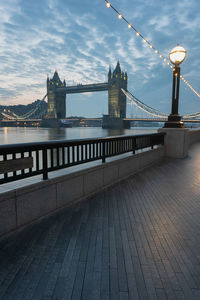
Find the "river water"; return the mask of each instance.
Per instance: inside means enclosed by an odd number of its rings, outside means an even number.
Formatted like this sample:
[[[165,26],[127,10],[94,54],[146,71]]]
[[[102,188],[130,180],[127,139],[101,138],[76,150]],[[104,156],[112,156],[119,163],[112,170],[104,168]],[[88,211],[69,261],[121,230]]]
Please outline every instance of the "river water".
[[[158,128],[150,127],[146,127],[144,128],[140,127],[136,127],[129,129],[118,130],[118,129],[113,130],[103,129],[99,127],[87,127],[65,128],[45,128],[23,127],[0,127],[0,145],[5,144],[25,143],[41,141],[54,140],[64,140],[79,139],[92,138],[112,136],[123,135],[136,135],[140,134],[153,133],[157,132]]]

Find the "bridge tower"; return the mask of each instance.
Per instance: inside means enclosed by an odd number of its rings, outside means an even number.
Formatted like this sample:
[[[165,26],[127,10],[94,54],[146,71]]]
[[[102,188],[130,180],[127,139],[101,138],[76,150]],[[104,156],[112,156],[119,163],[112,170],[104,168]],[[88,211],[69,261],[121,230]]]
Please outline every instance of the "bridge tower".
[[[58,119],[65,118],[66,116],[66,96],[65,92],[56,92],[57,87],[58,88],[64,87],[66,86],[65,79],[63,82],[61,81],[57,72],[56,70],[52,79],[47,78],[47,83],[48,111],[48,116],[46,116],[50,119]]]
[[[116,67],[113,72],[111,72],[111,68],[109,68],[108,77],[108,115],[104,115],[103,118],[103,127],[106,128],[128,128],[131,126],[130,125],[127,121],[123,121],[124,118],[126,118],[126,97],[122,91],[121,88],[122,88],[127,91],[127,74],[126,72],[122,72],[121,69],[119,61],[118,60]]]
[[[111,69],[112,68],[109,68],[108,77],[108,113],[110,117],[121,118],[126,118],[126,97],[121,90],[122,87],[125,90],[127,90],[127,73],[122,72],[121,70],[119,60],[115,69],[112,74]]]

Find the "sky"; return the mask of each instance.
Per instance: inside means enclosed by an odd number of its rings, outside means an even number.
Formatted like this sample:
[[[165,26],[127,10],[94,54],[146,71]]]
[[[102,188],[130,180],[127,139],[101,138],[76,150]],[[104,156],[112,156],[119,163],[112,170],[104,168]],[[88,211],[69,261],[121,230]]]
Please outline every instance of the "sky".
[[[62,81],[65,79],[67,85],[106,82],[109,66],[114,69],[119,59],[122,70],[128,72],[128,90],[144,103],[166,113],[170,113],[171,108],[172,70],[131,30],[123,20],[119,20],[112,9],[106,7],[104,0],[36,0],[32,1],[26,0],[0,0],[0,105],[28,104],[38,99],[42,99],[46,92],[46,82],[47,74],[52,77],[56,69]],[[178,44],[182,45],[187,50],[187,56],[181,67],[181,73],[198,92],[200,92],[200,34],[200,0],[114,0],[110,3],[147,39],[166,57],[172,48]],[[108,92],[96,92],[94,93],[68,95],[66,99],[67,115],[91,117],[98,117],[108,112]],[[181,80],[179,109],[180,115],[200,111],[200,99]],[[127,100],[127,117],[136,112]]]

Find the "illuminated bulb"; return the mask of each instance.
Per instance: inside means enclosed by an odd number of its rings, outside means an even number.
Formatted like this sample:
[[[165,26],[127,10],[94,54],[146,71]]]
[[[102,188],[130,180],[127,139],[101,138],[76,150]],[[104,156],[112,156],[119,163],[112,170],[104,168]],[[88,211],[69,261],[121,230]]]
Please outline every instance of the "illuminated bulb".
[[[131,24],[128,24],[128,28],[131,28]]]
[[[169,65],[169,62],[166,63]]]
[[[174,65],[178,65],[182,63],[185,60],[186,56],[186,51],[182,46],[178,45],[172,49],[169,55],[170,60]]]
[[[160,58],[162,58],[162,55],[160,55]]]
[[[164,62],[166,62],[166,58],[164,58]]]
[[[139,36],[139,32],[137,32],[136,35]]]
[[[150,45],[150,48],[152,48],[152,45]]]
[[[158,50],[155,50],[156,55],[158,52]]]
[[[107,1],[106,6],[109,8],[111,4],[108,2]]]
[[[122,15],[120,14],[118,14],[118,18],[121,19],[122,19]]]
[[[143,42],[146,43],[146,39],[143,39]]]

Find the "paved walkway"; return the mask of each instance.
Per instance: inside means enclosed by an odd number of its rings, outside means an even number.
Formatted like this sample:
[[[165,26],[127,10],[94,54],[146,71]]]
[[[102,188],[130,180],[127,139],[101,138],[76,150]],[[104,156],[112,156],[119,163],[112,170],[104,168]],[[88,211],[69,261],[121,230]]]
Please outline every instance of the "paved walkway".
[[[0,258],[0,299],[38,299],[73,299],[94,300],[105,299],[109,300],[164,299],[200,299],[200,144],[196,144],[191,148],[190,155],[187,159],[179,160],[168,160],[140,173],[121,183],[108,189],[80,205],[70,209],[35,225],[19,234],[13,239],[1,245]]]

